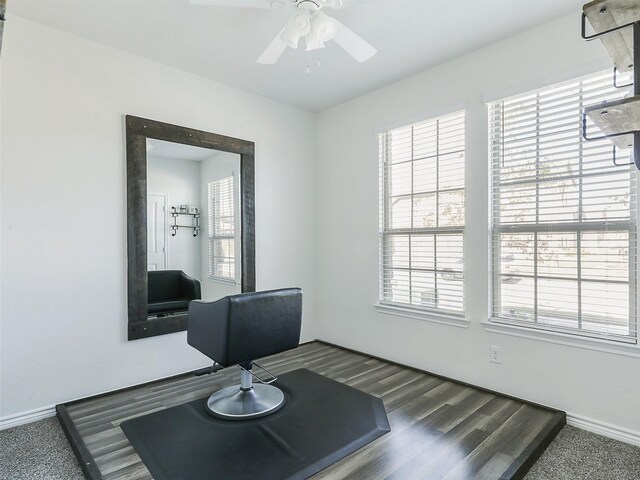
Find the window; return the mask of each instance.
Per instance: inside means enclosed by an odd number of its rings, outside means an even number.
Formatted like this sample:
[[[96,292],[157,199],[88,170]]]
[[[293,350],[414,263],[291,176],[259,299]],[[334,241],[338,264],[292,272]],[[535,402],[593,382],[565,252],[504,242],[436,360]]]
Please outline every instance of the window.
[[[208,224],[209,246],[209,278],[236,281],[235,257],[235,225],[234,202],[234,176],[228,176],[208,183]]]
[[[492,320],[577,334],[636,343],[636,173],[627,153],[617,152],[615,162],[627,166],[615,166],[612,145],[608,140],[584,141],[581,130],[583,107],[618,98],[627,92],[613,88],[611,74],[604,72],[489,104],[490,127],[493,283]],[[587,128],[590,138],[599,135],[594,126]]]
[[[380,303],[462,315],[463,311],[463,239],[465,208],[464,172],[465,152],[464,111],[448,115],[379,134],[380,177]]]

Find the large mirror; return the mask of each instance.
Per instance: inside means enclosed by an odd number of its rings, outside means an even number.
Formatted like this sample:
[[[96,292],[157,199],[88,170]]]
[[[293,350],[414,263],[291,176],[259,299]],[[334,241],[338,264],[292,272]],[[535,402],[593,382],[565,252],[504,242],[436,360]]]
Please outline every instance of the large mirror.
[[[128,301],[129,321],[128,336],[129,340],[186,330],[188,302],[195,299],[212,301],[231,294],[255,290],[254,201],[254,146],[251,142],[131,116],[126,116],[127,135]]]

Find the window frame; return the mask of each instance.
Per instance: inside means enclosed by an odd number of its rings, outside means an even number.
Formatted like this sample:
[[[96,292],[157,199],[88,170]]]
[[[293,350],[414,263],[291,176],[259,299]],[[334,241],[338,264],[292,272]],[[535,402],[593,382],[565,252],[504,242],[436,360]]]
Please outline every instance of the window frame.
[[[236,233],[236,213],[235,209],[236,187],[236,175],[235,172],[230,175],[207,182],[207,194],[208,210],[207,214],[208,226],[208,246],[207,279],[214,281],[223,283],[238,284],[237,269],[237,257],[235,254],[237,248],[235,235]],[[216,220],[222,216],[216,214],[220,208],[219,195],[212,195],[211,190],[217,188],[220,190],[221,183],[230,179],[231,183],[231,202],[233,233],[229,234],[220,234],[216,233]],[[234,256],[225,258],[233,258],[233,272],[232,276],[219,275],[215,273],[217,268],[220,257],[214,253],[216,250],[216,243],[222,240],[229,240],[233,242],[234,246]]]
[[[500,105],[501,113],[504,119],[504,102],[521,96],[536,95],[535,131],[539,132],[543,123],[540,119],[546,112],[540,110],[540,94],[564,84],[587,81],[605,73],[599,71],[562,82],[542,87],[488,103],[489,191],[489,214],[490,222],[489,245],[490,254],[489,277],[489,321],[485,325],[486,330],[503,332],[503,328],[511,328],[515,331],[531,331],[533,335],[551,336],[556,335],[613,345],[638,345],[637,238],[638,223],[637,174],[633,165],[617,167],[621,173],[630,168],[629,190],[630,200],[629,219],[590,221],[558,222],[540,221],[536,212],[536,222],[516,225],[500,224],[500,208],[501,194],[499,188],[505,186],[493,179],[500,175],[500,163],[504,158],[504,154],[495,154],[495,142],[501,143],[505,130],[501,120],[499,136],[493,130],[492,114],[496,105]],[[517,320],[499,316],[502,306],[502,274],[501,235],[512,233],[531,234],[535,236],[541,233],[571,234],[576,236],[576,281],[578,288],[576,319],[579,327],[573,328],[539,322],[536,282],[534,284],[533,321]],[[582,317],[581,286],[582,282],[596,282],[592,279],[583,278],[581,266],[582,259],[581,240],[583,233],[590,232],[626,232],[628,236],[628,282],[608,282],[623,284],[628,283],[629,297],[629,335],[604,334],[582,329],[583,321],[596,323],[592,317]],[[587,142],[581,134],[577,143],[579,161],[579,174],[562,176],[563,180],[576,179],[579,183],[578,211],[583,212],[582,180],[591,176],[583,173],[583,149]],[[535,173],[536,186],[543,185],[548,180],[540,179],[540,153],[537,149]],[[535,274],[529,276],[535,281],[546,276],[537,274],[539,260],[535,252],[532,260]],[[580,86],[578,109],[582,113],[589,102],[584,101],[583,86]],[[535,211],[539,211],[540,205],[538,186],[536,188]],[[606,320],[602,325],[608,325]]]
[[[465,298],[464,261],[462,256],[461,279],[462,296],[461,311],[433,306],[411,304],[412,292],[409,287],[409,303],[400,302],[389,299],[385,289],[394,270],[406,270],[411,278],[411,272],[432,272],[434,276],[434,291],[438,299],[438,277],[442,272],[438,269],[437,240],[438,236],[457,235],[461,238],[462,255],[464,255],[464,240],[466,213],[466,108],[461,108],[450,112],[382,131],[378,133],[379,163],[379,276],[378,302],[374,307],[381,313],[432,321],[463,327],[469,326],[465,316]],[[412,164],[412,176],[415,162],[435,157],[436,170],[439,172],[440,157],[459,153],[463,155],[462,175],[463,179],[462,188],[441,188],[439,177],[433,190],[415,193],[412,182],[411,193],[403,196],[411,196],[411,211],[413,212],[413,195],[435,195],[436,209],[439,211],[441,193],[462,191],[464,196],[463,205],[464,217],[463,224],[459,226],[413,227],[391,228],[390,209],[391,193],[389,167],[406,163]],[[433,138],[437,150],[434,155],[418,158],[412,158],[395,163],[391,161],[390,146],[392,132],[411,127],[413,136],[413,128],[429,122],[436,122],[436,133]],[[385,254],[390,239],[398,235],[406,236],[410,245],[413,235],[432,236],[434,252],[433,261],[433,269],[413,268],[411,264],[411,254],[409,254],[409,267],[388,267],[385,262]],[[439,130],[440,121],[457,118],[461,117],[462,148],[441,153],[439,145],[442,141]],[[413,151],[414,141],[412,137],[411,143]]]

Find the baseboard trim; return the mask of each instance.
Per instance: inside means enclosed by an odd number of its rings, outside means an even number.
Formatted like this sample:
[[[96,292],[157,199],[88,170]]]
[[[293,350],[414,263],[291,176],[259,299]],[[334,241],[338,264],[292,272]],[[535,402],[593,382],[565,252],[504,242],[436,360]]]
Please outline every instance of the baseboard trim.
[[[0,430],[4,430],[10,428],[34,422],[42,419],[56,416],[56,406],[52,405],[35,409],[28,411],[15,414],[0,418]],[[69,405],[81,401],[130,389],[156,382],[164,381],[190,374],[194,370],[189,371],[158,378],[153,380],[143,382],[126,387],[112,390],[82,398],[68,401],[62,404]],[[300,346],[317,342],[314,338],[313,340],[301,342]]]
[[[627,429],[580,415],[567,412],[566,420],[568,425],[588,431],[620,441],[637,446],[640,446],[640,432]]]
[[[3,430],[33,422],[46,418],[55,416],[55,406],[48,406],[4,417],[0,419],[0,430]]]

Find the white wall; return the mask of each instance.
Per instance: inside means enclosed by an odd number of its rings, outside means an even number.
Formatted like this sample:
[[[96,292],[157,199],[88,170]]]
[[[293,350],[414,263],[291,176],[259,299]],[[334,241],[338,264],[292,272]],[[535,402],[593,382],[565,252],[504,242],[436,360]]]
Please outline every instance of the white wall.
[[[204,366],[210,362],[186,344],[185,332],[127,342],[126,276],[124,114],[130,114],[254,141],[256,145],[256,229],[257,287],[261,289],[298,285],[305,289],[303,341],[317,336],[310,328],[314,306],[314,275],[315,231],[314,176],[315,120],[312,114],[128,54],[10,15],[5,27],[0,65],[1,85],[2,159],[0,281],[1,362],[0,413],[2,417]]]
[[[640,434],[640,358],[636,358],[487,332],[480,322],[488,319],[488,160],[486,100],[522,92],[611,66],[600,44],[581,41],[579,34],[579,13],[566,17],[323,112],[318,117],[317,183],[318,251],[316,267],[318,274],[318,332],[320,338],[475,384],[555,407]],[[376,129],[394,127],[454,111],[466,106],[467,115],[466,189],[467,203],[465,244],[466,314],[470,324],[467,329],[379,313],[374,308],[378,295],[378,157]],[[499,365],[489,363],[489,345],[501,345],[504,363]]]
[[[167,195],[166,226],[169,232],[167,246],[167,270],[181,270],[190,276],[201,280],[201,258],[200,241],[202,237],[194,237],[191,229],[178,229],[175,236],[170,228],[174,221],[170,214],[172,206],[188,205],[201,208],[200,190],[201,186],[201,166],[199,161],[154,156],[150,154],[147,161],[147,193]],[[192,220],[192,216],[177,219],[179,225],[189,225]]]

